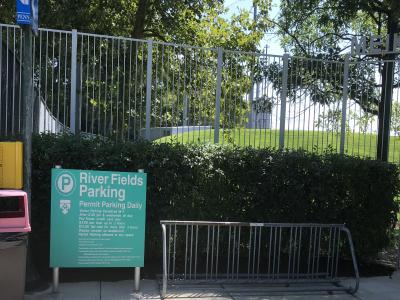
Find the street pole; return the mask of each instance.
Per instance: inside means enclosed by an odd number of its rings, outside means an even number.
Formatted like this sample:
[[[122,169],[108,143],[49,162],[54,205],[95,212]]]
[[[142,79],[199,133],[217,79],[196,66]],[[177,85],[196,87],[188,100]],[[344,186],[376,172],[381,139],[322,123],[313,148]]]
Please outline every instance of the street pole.
[[[32,58],[32,34],[31,27],[27,25],[22,26],[23,38],[23,47],[21,83],[21,92],[23,108],[23,127],[24,171],[23,182],[24,190],[28,196],[29,215],[31,216],[31,187],[32,161],[31,157],[32,153],[32,142],[33,120],[33,81]],[[32,247],[28,246],[27,256],[26,283],[26,290],[34,290],[40,277],[33,263],[31,248]]]
[[[23,159],[23,188],[28,197],[28,213],[31,218],[32,196],[31,189],[32,167],[32,136],[34,124],[33,123],[33,109],[34,103],[33,80],[33,35],[32,30],[36,35],[38,31],[38,0],[31,0],[27,1],[16,1],[16,23],[21,26],[21,33],[22,37],[21,42],[21,67],[22,65],[20,86],[21,92],[20,98],[21,100],[22,111],[21,115],[22,121]],[[25,284],[25,290],[30,291],[37,290],[40,277],[33,263],[31,247],[31,243],[28,242],[27,257]]]
[[[24,109],[23,112],[23,131],[24,153],[24,189],[28,196],[29,213],[31,206],[31,159],[32,145],[33,109],[33,87],[32,64],[32,34],[30,26],[23,26],[23,49],[22,74],[22,89],[21,87],[22,95],[22,101]]]

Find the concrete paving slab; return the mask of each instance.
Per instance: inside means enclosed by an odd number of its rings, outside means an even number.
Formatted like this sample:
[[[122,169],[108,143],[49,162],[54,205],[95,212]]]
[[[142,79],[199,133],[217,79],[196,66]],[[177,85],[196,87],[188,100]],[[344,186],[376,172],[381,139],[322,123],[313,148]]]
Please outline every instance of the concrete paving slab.
[[[358,299],[367,300],[400,300],[400,272],[395,272],[391,277],[387,276],[366,278],[361,278],[360,288],[357,294]]]
[[[100,299],[100,282],[78,282],[76,283],[61,283],[59,289],[59,293],[53,293],[50,291],[36,295],[25,295],[25,300],[67,300],[71,299],[78,300],[96,300]]]
[[[161,300],[158,283],[154,280],[142,280],[140,283],[140,292],[134,292],[133,289],[134,288],[132,280],[124,280],[126,281],[110,282],[102,282],[101,289],[101,300],[133,300],[140,299]]]
[[[206,299],[231,300],[232,298],[229,293],[222,285],[216,284],[209,285],[203,284],[199,285],[199,284],[184,284],[180,285],[172,285],[168,286],[168,291],[167,299],[180,299],[178,300],[187,299]]]
[[[352,295],[340,293],[335,294],[331,295],[327,294],[321,294],[303,293],[305,294],[287,295],[275,295],[253,296],[236,296],[232,298],[235,300],[321,300],[356,300],[358,299],[352,296]]]
[[[396,272],[392,277],[381,277],[361,278],[360,289],[355,296],[341,292],[337,292],[329,293],[321,291],[313,293],[304,291],[290,292],[285,292],[261,289],[256,287],[244,289],[236,285],[179,285],[169,286],[167,299],[186,300],[290,300],[396,300],[400,300],[400,272]],[[60,294],[53,294],[49,291],[38,295],[26,295],[25,300],[122,300],[137,300],[141,299],[156,300],[161,300],[160,293],[160,286],[156,280],[141,280],[141,290],[138,294],[133,292],[133,280],[127,280],[115,282],[90,282],[68,283],[60,283]]]

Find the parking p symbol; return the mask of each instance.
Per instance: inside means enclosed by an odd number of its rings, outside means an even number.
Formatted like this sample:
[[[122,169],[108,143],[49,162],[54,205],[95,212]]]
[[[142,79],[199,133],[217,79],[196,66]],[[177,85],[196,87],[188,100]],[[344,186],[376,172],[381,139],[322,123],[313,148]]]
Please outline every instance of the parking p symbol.
[[[61,173],[56,180],[56,184],[57,190],[61,193],[66,195],[71,193],[71,192],[74,188],[74,180],[72,176],[68,173]]]

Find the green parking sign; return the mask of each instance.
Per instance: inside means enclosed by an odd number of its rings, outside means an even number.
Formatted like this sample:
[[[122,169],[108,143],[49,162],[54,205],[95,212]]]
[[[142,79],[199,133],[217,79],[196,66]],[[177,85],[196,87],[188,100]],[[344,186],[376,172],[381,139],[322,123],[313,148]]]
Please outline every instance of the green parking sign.
[[[146,196],[146,173],[141,173],[61,169],[52,169],[51,194],[51,220],[50,267],[143,267],[144,258]]]

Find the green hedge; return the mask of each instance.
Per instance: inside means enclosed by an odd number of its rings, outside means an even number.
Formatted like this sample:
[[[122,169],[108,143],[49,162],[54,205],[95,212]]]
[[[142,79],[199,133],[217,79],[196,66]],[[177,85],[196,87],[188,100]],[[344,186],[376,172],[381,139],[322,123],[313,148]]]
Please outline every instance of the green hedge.
[[[72,136],[40,135],[33,138],[32,231],[32,244],[40,249],[48,249],[50,200],[50,169],[59,163],[64,168],[131,171],[143,168],[148,174],[148,189],[146,257],[152,257],[161,255],[160,242],[161,238],[159,220],[164,219],[208,220],[270,222],[301,222],[346,223],[351,231],[359,257],[367,259],[389,244],[391,231],[397,220],[398,205],[394,199],[400,190],[399,171],[395,165],[382,162],[332,154],[319,155],[298,151],[286,152],[266,149],[262,150],[213,145],[193,145],[137,143],[117,143],[101,140],[90,140]],[[41,252],[41,264],[47,265],[48,253]]]

